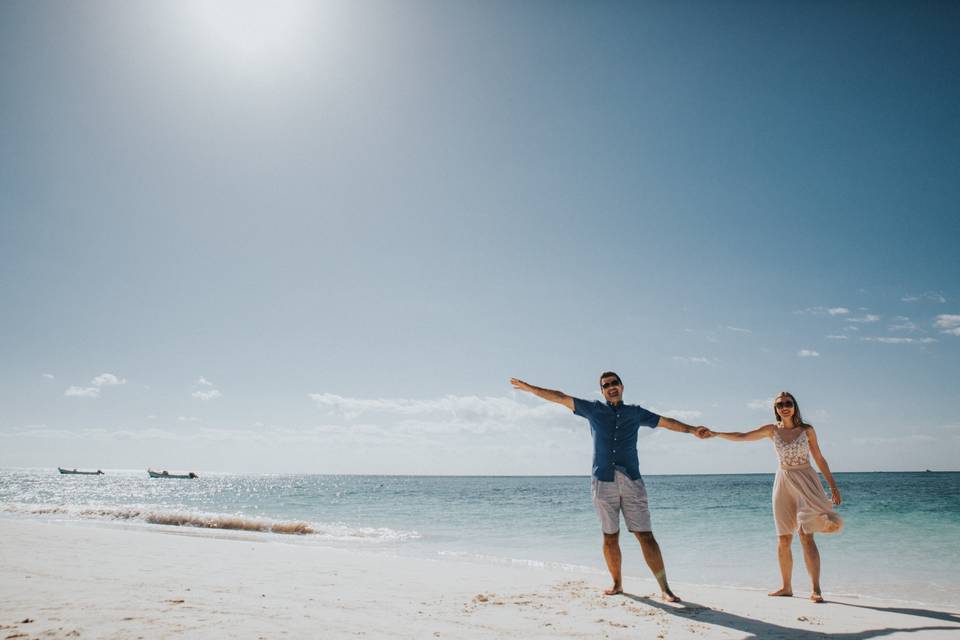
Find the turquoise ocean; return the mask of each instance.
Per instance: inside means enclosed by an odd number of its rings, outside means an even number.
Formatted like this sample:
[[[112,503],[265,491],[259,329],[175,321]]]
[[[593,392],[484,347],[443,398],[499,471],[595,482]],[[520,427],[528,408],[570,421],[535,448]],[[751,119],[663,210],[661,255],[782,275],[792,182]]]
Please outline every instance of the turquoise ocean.
[[[200,474],[199,480],[150,479],[144,470],[107,470],[104,476],[61,476],[56,469],[0,469],[0,516],[113,527],[191,527],[250,531],[243,534],[278,543],[313,544],[450,561],[560,568],[572,572],[605,576],[599,526],[590,501],[590,477],[483,477]],[[823,567],[822,584],[826,594],[879,597],[915,603],[956,606],[960,601],[960,472],[927,472],[923,473],[835,473],[845,501],[839,510],[847,522],[843,534],[817,536]],[[678,589],[684,583],[769,589],[779,586],[771,505],[772,474],[645,476],[655,533],[663,552],[669,577]],[[637,543],[622,529],[625,575],[636,578],[649,578]],[[798,540],[794,540],[794,590],[802,594],[809,587]]]

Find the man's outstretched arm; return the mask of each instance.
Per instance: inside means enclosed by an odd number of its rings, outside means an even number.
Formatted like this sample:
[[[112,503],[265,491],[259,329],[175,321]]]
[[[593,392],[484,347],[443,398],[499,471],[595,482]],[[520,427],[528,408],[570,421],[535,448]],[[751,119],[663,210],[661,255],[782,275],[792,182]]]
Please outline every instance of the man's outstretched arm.
[[[572,411],[574,410],[574,398],[562,392],[538,387],[529,384],[517,378],[512,378],[510,381],[513,387],[520,390],[531,393],[545,400],[561,404],[565,406]]]
[[[707,427],[701,426],[695,427],[665,416],[661,416],[657,425],[658,428],[664,428],[673,431],[692,434],[701,439],[712,437],[713,433]]]

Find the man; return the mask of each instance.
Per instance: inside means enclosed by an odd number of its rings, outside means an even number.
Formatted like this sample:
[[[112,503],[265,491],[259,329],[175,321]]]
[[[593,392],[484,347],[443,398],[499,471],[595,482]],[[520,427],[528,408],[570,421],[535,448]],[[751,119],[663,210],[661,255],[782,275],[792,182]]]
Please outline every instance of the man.
[[[639,427],[658,427],[703,438],[711,436],[706,426],[694,427],[664,416],[660,416],[637,405],[627,405],[622,402],[623,384],[618,374],[608,371],[600,376],[600,385],[605,401],[589,401],[567,395],[563,392],[536,387],[516,378],[511,379],[512,387],[565,406],[590,423],[593,442],[592,497],[602,525],[604,557],[613,581],[612,587],[603,592],[607,595],[623,594],[619,539],[620,511],[629,529],[638,539],[646,562],[659,584],[664,602],[676,602],[680,600],[669,588],[660,549],[652,533],[646,490],[639,469],[637,438]]]

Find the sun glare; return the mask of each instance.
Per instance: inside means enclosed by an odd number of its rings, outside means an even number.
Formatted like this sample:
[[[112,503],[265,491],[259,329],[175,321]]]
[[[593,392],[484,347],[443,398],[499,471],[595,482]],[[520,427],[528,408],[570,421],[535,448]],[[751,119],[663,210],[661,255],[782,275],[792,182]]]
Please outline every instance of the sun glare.
[[[308,42],[308,34],[316,23],[315,19],[319,3],[303,0],[194,0],[184,5],[188,12],[190,24],[197,29],[199,37],[208,44],[213,51],[236,63],[254,67],[271,66],[292,60]]]

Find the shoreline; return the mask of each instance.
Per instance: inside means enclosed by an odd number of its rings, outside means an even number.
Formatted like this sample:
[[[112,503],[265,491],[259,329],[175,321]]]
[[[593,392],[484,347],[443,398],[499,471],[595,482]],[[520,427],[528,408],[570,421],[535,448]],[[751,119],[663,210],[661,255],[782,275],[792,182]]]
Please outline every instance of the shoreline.
[[[0,521],[0,628],[6,637],[224,638],[273,637],[285,633],[291,637],[480,638],[594,637],[727,638],[779,637],[816,638],[842,634],[869,637],[947,638],[960,631],[960,610],[873,598],[827,595],[829,603],[816,606],[798,589],[794,598],[769,598],[759,589],[676,583],[673,587],[686,602],[672,606],[651,598],[656,592],[654,580],[625,577],[626,596],[602,597],[608,577],[547,567],[483,564],[457,559],[428,559],[291,542],[255,533],[167,527],[139,527],[4,517]]]

